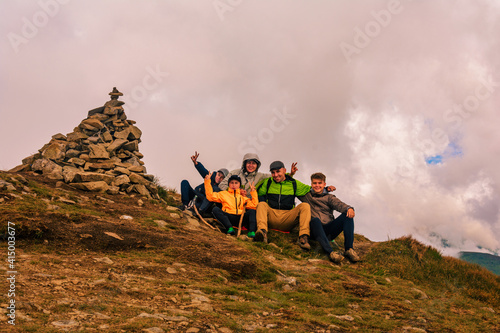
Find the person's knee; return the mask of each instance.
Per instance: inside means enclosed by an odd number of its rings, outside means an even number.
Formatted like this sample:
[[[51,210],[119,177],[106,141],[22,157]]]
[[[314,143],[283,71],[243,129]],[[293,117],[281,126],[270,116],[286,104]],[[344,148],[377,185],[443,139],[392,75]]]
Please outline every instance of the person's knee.
[[[315,217],[316,218],[312,218],[310,222],[310,225],[313,226],[321,226],[322,224],[321,220],[319,218]]]
[[[246,210],[245,214],[246,214],[251,217],[253,216],[254,218],[256,215],[256,210],[254,209],[250,209]]]
[[[307,203],[304,202],[300,204],[296,207],[298,207],[300,212],[310,212],[310,205]]]
[[[259,202],[256,208],[256,210],[267,210],[269,207],[269,205],[265,202]]]

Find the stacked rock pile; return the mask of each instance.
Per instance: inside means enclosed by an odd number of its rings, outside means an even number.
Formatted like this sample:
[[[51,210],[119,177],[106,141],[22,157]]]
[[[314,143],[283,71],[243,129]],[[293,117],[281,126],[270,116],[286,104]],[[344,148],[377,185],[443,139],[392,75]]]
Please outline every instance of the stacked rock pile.
[[[106,192],[110,194],[127,193],[138,193],[149,198],[158,198],[158,192],[153,175],[148,175],[138,146],[141,141],[142,130],[135,126],[136,122],[132,120],[128,120],[123,108],[124,102],[117,100],[123,94],[113,87],[110,101],[106,102],[103,106],[89,111],[87,116],[71,133],[64,135],[59,133],[53,136],[50,142],[43,146],[37,153],[22,160],[22,164],[9,171],[13,172],[30,171],[41,173],[52,179],[60,180],[80,190]]]

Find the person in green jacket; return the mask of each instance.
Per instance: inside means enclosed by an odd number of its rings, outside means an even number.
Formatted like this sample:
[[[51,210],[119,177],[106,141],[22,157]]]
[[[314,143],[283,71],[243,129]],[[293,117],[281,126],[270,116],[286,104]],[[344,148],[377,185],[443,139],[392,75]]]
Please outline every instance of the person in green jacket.
[[[309,239],[310,231],[311,212],[309,203],[302,203],[295,207],[295,198],[298,196],[303,196],[309,192],[311,187],[300,182],[287,175],[284,163],[280,161],[276,161],[270,164],[271,177],[264,179],[258,187],[257,191],[259,198],[259,202],[256,213],[257,221],[257,231],[253,241],[258,241],[267,242],[267,234],[268,228],[286,231],[290,231],[299,223],[299,246],[304,249],[310,249]]]

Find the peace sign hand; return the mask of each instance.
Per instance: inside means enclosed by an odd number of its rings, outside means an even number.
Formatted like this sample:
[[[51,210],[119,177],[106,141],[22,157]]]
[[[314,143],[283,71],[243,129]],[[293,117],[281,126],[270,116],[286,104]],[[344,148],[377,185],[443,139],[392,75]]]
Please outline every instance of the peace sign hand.
[[[191,158],[192,162],[196,165],[198,162],[197,163],[197,159],[199,156],[199,152],[198,154],[196,150],[195,153],[195,154],[191,156]]]

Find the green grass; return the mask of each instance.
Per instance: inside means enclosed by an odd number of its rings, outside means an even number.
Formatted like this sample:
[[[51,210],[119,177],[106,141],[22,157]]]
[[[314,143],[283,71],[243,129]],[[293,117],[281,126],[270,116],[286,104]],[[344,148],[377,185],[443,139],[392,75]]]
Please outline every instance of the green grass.
[[[410,237],[403,237],[390,241],[377,244],[374,250],[369,253],[365,259],[371,264],[370,272],[378,276],[394,276],[420,284],[432,287],[441,292],[459,293],[473,299],[482,301],[495,306],[500,306],[500,277],[476,265],[473,265],[451,257],[443,257],[436,249],[422,244]]]

